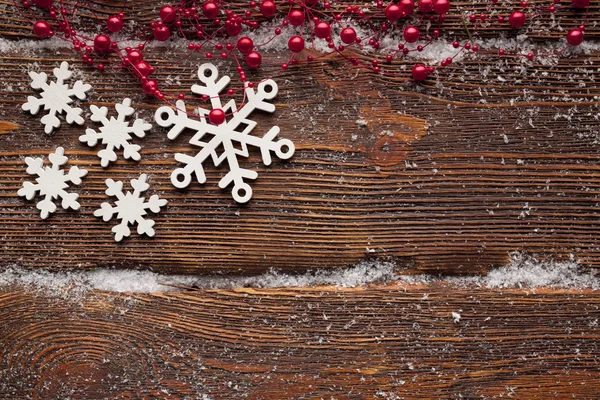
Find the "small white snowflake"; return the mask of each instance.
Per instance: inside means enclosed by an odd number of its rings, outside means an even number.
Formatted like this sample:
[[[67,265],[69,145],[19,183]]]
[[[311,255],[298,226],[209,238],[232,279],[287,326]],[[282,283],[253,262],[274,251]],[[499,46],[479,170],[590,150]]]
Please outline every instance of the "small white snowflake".
[[[145,234],[151,237],[155,234],[153,227],[156,223],[151,219],[145,219],[144,216],[147,215],[147,210],[157,213],[167,204],[167,200],[159,199],[158,195],[152,195],[147,201],[140,195],[149,188],[146,174],[142,174],[138,179],[131,179],[131,187],[135,190],[132,192],[123,193],[123,182],[110,179],[106,180],[107,188],[105,192],[108,196],[113,196],[117,198],[114,208],[110,203],[106,202],[101,204],[101,208],[96,210],[93,214],[97,217],[102,217],[105,222],[111,220],[116,214],[116,218],[121,220],[120,224],[116,225],[112,228],[112,232],[115,233],[115,241],[120,241],[125,237],[129,237],[131,233],[130,229],[128,225],[137,223],[137,230],[138,234]]]
[[[64,112],[66,116],[67,123],[72,124],[74,123],[82,125],[85,120],[81,117],[82,109],[77,107],[71,107],[71,103],[74,101],[73,96],[81,100],[86,99],[86,92],[91,89],[91,85],[85,84],[79,80],[74,83],[73,88],[69,88],[65,81],[69,79],[72,75],[67,62],[62,62],[59,68],[54,68],[53,73],[56,78],[56,82],[48,82],[48,76],[45,72],[37,73],[30,70],[29,75],[32,80],[31,87],[35,89],[41,89],[40,98],[33,96],[28,96],[27,102],[22,105],[23,111],[29,111],[32,115],[36,115],[42,106],[50,112],[41,118],[41,122],[45,125],[45,132],[48,134],[60,126],[60,121],[58,115]]]
[[[198,108],[199,119],[189,118],[184,101],[179,99],[176,103],[176,109],[166,106],[160,107],[155,114],[155,120],[161,127],[171,127],[167,136],[172,140],[178,137],[184,129],[188,128],[196,131],[189,143],[202,149],[194,156],[179,153],[175,153],[175,159],[186,165],[173,171],[171,177],[172,184],[178,188],[185,188],[190,184],[193,174],[201,185],[206,181],[203,164],[210,156],[216,167],[226,160],[230,171],[219,181],[218,186],[223,189],[233,182],[232,198],[240,203],[248,202],[252,196],[252,188],[244,179],[256,179],[258,175],[255,171],[240,167],[238,157],[249,157],[248,145],[258,147],[261,152],[263,163],[267,166],[271,164],[271,151],[280,159],[289,159],[294,153],[294,145],[289,139],[274,141],[279,132],[279,127],[274,126],[262,137],[251,136],[250,133],[258,123],[247,118],[254,110],[261,110],[273,113],[276,105],[266,102],[276,96],[278,89],[277,84],[271,79],[260,82],[257,86],[256,91],[245,83],[245,93],[246,103],[238,109],[233,98],[223,106],[219,95],[230,82],[230,78],[226,75],[218,79],[218,71],[214,65],[207,63],[199,67],[198,76],[203,85],[193,85],[191,89],[196,94],[209,96],[213,110],[218,109],[232,116],[220,125],[211,124],[208,120],[210,110]]]
[[[81,178],[87,174],[86,170],[80,169],[76,166],[71,167],[66,175],[64,170],[60,168],[68,162],[68,157],[64,156],[64,148],[58,147],[55,151],[48,156],[51,166],[43,166],[44,162],[42,158],[34,158],[28,157],[24,160],[28,166],[26,172],[31,175],[37,175],[36,183],[26,181],[18,192],[18,196],[23,196],[30,200],[34,198],[37,192],[45,198],[37,203],[37,208],[41,211],[40,215],[42,219],[46,219],[50,214],[55,212],[57,208],[53,200],[60,198],[62,201],[61,206],[65,209],[70,208],[77,211],[81,206],[77,201],[79,195],[75,193],[68,193],[64,190],[69,187],[69,182],[77,185],[81,184]]]
[[[91,118],[92,121],[101,123],[100,132],[87,128],[85,134],[80,136],[79,140],[91,147],[95,147],[100,139],[105,148],[99,151],[98,155],[101,160],[101,165],[106,168],[110,162],[117,161],[117,153],[113,150],[123,149],[123,155],[125,159],[132,159],[138,162],[141,158],[139,152],[141,146],[129,143],[133,134],[139,138],[143,138],[152,125],[144,122],[142,119],[135,119],[131,127],[125,119],[136,111],[131,105],[131,99],[125,98],[121,104],[116,104],[117,118],[111,117],[107,118],[108,111],[107,107],[98,107],[92,104],[90,107],[92,113]]]

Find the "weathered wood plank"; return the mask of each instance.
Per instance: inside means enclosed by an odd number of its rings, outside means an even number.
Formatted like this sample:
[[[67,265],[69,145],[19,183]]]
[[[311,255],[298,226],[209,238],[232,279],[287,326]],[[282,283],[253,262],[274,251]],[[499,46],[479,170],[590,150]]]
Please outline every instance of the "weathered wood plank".
[[[20,106],[30,92],[24,68],[34,62],[47,71],[69,56],[45,52],[37,58],[24,59],[14,54],[3,59],[0,65],[12,90],[0,88],[0,119],[20,127],[0,135],[0,234],[3,238],[0,265],[17,264],[29,267],[86,268],[109,265],[153,268],[171,272],[195,272],[226,269],[239,273],[256,273],[272,266],[292,270],[350,264],[367,257],[396,257],[411,270],[469,273],[504,264],[510,251],[521,250],[562,256],[573,253],[588,265],[600,265],[598,194],[597,104],[593,101],[600,91],[592,82],[584,93],[577,82],[565,78],[577,60],[566,59],[556,66],[537,66],[565,83],[556,88],[551,81],[524,75],[522,84],[537,93],[535,101],[508,102],[524,86],[509,84],[485,95],[486,104],[477,103],[482,97],[469,84],[454,80],[449,91],[439,92],[433,81],[418,87],[407,85],[408,79],[342,69],[336,60],[304,66],[293,72],[279,73],[270,60],[252,80],[275,75],[281,87],[274,116],[258,115],[258,133],[277,123],[282,129],[282,136],[293,140],[299,149],[291,161],[276,162],[269,168],[260,167],[251,204],[238,207],[216,184],[224,170],[208,167],[206,185],[193,184],[183,191],[173,189],[168,176],[177,164],[172,157],[175,151],[190,152],[185,134],[172,143],[157,125],[142,143],[144,160],[139,164],[120,161],[106,170],[101,168],[94,152],[76,140],[84,128],[63,125],[54,135],[44,135],[38,118],[20,112]],[[136,238],[115,245],[109,225],[93,217],[92,212],[102,202],[105,178],[126,180],[148,171],[153,189],[171,203],[157,218],[157,235],[152,241]],[[44,222],[37,217],[34,204],[15,196],[26,176],[23,156],[45,156],[57,146],[64,146],[74,165],[84,166],[90,171],[81,190],[81,213],[61,212]],[[90,104],[113,104],[125,95],[132,96],[141,116],[149,120],[160,103],[139,94],[138,85],[123,70],[108,74],[85,70],[86,81],[94,86]],[[166,63],[157,77],[164,88],[168,75],[182,83],[164,91],[189,93],[199,58],[190,59],[175,67],[166,67],[167,49],[147,49],[147,56],[153,64]],[[551,100],[564,92],[585,101],[576,103]],[[243,165],[259,166],[258,152]]]
[[[75,300],[48,298],[17,289],[0,292],[0,398],[78,399],[113,398],[201,398],[202,393],[213,399],[295,399],[320,398],[355,399],[493,398],[508,397],[532,399],[565,398],[595,398],[600,388],[599,343],[598,325],[600,293],[589,291],[549,291],[491,290],[472,288],[457,289],[439,283],[433,286],[379,286],[357,289],[336,289],[329,287],[305,289],[245,289],[153,294],[113,294],[97,292]],[[460,320],[454,323],[453,312],[460,314]]]

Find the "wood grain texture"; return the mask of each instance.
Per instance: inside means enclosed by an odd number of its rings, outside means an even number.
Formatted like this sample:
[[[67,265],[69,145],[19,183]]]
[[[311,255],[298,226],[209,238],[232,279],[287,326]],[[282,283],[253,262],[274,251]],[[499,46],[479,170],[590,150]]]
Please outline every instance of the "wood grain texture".
[[[17,289],[0,292],[0,399],[40,399],[163,398],[176,399],[234,399],[343,399],[508,398],[531,399],[567,398],[596,399],[600,384],[600,335],[598,328],[600,296],[599,292],[495,290],[471,288],[457,289],[438,284],[431,286],[378,286],[362,289],[246,289],[153,294],[111,294],[98,292],[73,300],[43,297]],[[452,313],[460,313],[461,319],[454,323]]]
[[[140,94],[139,85],[123,70],[100,73],[79,64],[68,50],[45,50],[25,56],[16,52],[4,54],[0,62],[4,85],[0,87],[0,119],[20,126],[0,136],[0,265],[15,264],[27,267],[90,268],[105,266],[149,268],[166,272],[199,273],[220,270],[249,275],[273,267],[295,271],[352,264],[366,257],[396,258],[409,272],[478,273],[505,263],[509,252],[518,250],[564,257],[572,253],[590,267],[600,265],[598,121],[600,88],[594,79],[600,54],[594,50],[561,59],[556,63],[527,63],[514,59],[467,59],[442,71],[418,86],[409,78],[412,60],[395,60],[384,76],[353,69],[336,57],[279,71],[278,65],[289,57],[286,53],[267,53],[260,71],[248,74],[251,81],[274,76],[280,87],[275,115],[257,115],[256,135],[276,124],[282,128],[281,136],[295,141],[298,153],[290,160],[262,168],[257,150],[243,165],[260,171],[251,203],[242,207],[235,204],[228,193],[215,186],[226,169],[208,166],[206,185],[193,184],[186,190],[174,190],[168,177],[177,164],[172,157],[175,152],[193,153],[185,135],[169,143],[164,130],[157,125],[143,141],[142,163],[120,161],[107,169],[100,168],[95,152],[77,141],[84,127],[63,125],[54,135],[44,135],[38,117],[24,114],[19,108],[29,93],[27,69],[50,71],[62,60],[74,62],[94,89],[84,109],[93,104],[110,106],[130,95],[141,116],[150,121],[159,103]],[[149,172],[153,191],[169,200],[169,207],[156,218],[156,237],[151,240],[135,237],[115,245],[109,225],[91,215],[104,199],[104,179],[128,180],[143,172]],[[60,211],[45,222],[37,218],[35,204],[16,197],[16,192],[26,178],[24,156],[45,156],[59,145],[64,147],[73,164],[90,170],[80,190],[82,208],[80,213]],[[196,67],[206,60],[197,53],[173,66],[171,60],[180,58],[183,50],[148,46],[145,58],[158,69],[155,78],[167,94],[189,93],[189,87],[196,82]],[[26,37],[26,23],[17,16],[4,14],[0,35],[9,38]],[[140,2],[129,18],[144,22],[156,8],[155,2]],[[100,16],[111,11],[110,3],[92,2],[93,10]],[[234,74],[231,62],[220,62],[222,73]],[[536,40],[557,36],[533,32],[531,37]],[[597,29],[591,23],[585,38],[593,39]],[[589,19],[593,20],[600,11],[592,4]]]

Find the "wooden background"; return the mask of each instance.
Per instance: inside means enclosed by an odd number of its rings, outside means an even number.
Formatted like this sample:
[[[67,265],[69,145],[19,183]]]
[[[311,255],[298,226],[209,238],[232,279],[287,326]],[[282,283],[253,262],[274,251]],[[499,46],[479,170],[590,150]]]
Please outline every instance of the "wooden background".
[[[588,268],[600,265],[599,244],[598,88],[596,77],[600,52],[593,47],[554,63],[509,59],[502,65],[482,57],[456,63],[417,85],[409,78],[412,60],[393,62],[394,76],[357,71],[335,57],[281,72],[277,66],[288,58],[287,52],[269,53],[254,80],[273,76],[280,86],[275,115],[257,115],[257,135],[279,124],[282,137],[293,140],[298,151],[292,159],[263,167],[257,151],[242,165],[259,170],[251,203],[241,207],[215,185],[226,169],[207,167],[208,183],[176,191],[169,182],[176,152],[190,152],[186,135],[171,143],[158,125],[141,141],[143,160],[139,164],[121,160],[106,170],[100,167],[96,152],[77,141],[84,127],[63,125],[53,135],[45,135],[38,118],[19,111],[30,90],[27,69],[49,72],[63,60],[72,62],[94,88],[83,108],[92,104],[109,106],[129,95],[142,117],[150,121],[160,103],[141,94],[138,85],[125,71],[97,72],[79,64],[70,50],[8,51],[0,55],[0,265],[67,270],[106,267],[149,269],[163,273],[222,273],[252,275],[273,267],[290,272],[346,266],[369,257],[395,259],[403,273],[478,274],[507,263],[510,251],[523,251],[563,259],[572,254]],[[125,294],[96,292],[78,301],[50,298],[16,288],[3,289],[0,295],[0,398],[203,398],[297,399],[496,398],[595,398],[598,390],[598,294],[592,291],[542,290],[535,292],[453,288],[440,283],[436,286],[372,286],[361,289],[314,288],[184,292],[169,294]],[[91,215],[104,199],[104,179],[127,180],[144,172],[151,175],[151,190],[170,201],[168,207],[156,217],[156,238],[133,237],[115,245],[110,226]],[[15,195],[26,178],[24,156],[45,156],[58,146],[64,146],[71,163],[90,170],[80,189],[81,212],[60,211],[42,222],[34,205]],[[158,70],[154,77],[167,94],[189,93],[203,56],[195,55],[171,67],[170,60],[184,51],[149,46],[144,55]],[[31,37],[29,24],[11,11],[12,1],[0,0],[0,38],[8,42]],[[149,23],[160,3],[147,0],[125,6],[129,19]],[[95,1],[81,8],[89,18],[103,18],[117,11],[109,2]],[[541,29],[546,21],[527,34],[535,44],[564,37],[564,31]],[[584,14],[562,9],[558,14],[564,27],[576,26]],[[467,37],[458,18],[448,17],[448,29],[459,38]],[[452,6],[483,12],[487,3],[455,2]],[[598,40],[600,28],[588,22],[586,41]],[[497,37],[497,27],[481,29],[481,37]],[[596,22],[600,9],[593,3],[588,19]],[[226,61],[219,72],[233,74],[233,67]],[[462,319],[454,324],[451,313],[460,312]]]

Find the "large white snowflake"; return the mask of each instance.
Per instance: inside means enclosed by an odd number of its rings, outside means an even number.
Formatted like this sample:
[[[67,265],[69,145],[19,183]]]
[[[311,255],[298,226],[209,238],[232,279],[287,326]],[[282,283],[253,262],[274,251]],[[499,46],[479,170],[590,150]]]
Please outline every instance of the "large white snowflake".
[[[123,193],[123,182],[110,179],[106,180],[107,188],[105,192],[108,196],[113,196],[117,198],[114,208],[110,203],[106,202],[101,204],[101,208],[96,210],[93,214],[97,217],[102,217],[105,222],[111,220],[116,214],[116,218],[121,220],[121,223],[113,227],[112,231],[115,235],[115,241],[120,241],[125,237],[129,237],[131,233],[130,229],[128,225],[137,223],[137,230],[138,234],[145,234],[150,237],[154,236],[155,232],[153,228],[155,220],[143,218],[147,215],[147,210],[157,213],[167,204],[167,200],[159,199],[158,195],[153,195],[147,200],[140,195],[149,188],[146,174],[142,174],[138,179],[131,179],[131,186],[135,191]]]
[[[95,147],[100,139],[105,146],[105,148],[99,151],[98,155],[101,160],[101,165],[106,168],[110,162],[116,161],[117,155],[115,151],[122,148],[124,158],[138,161],[142,158],[139,153],[141,146],[130,143],[133,134],[139,138],[143,138],[152,125],[144,122],[142,119],[135,119],[132,126],[126,121],[126,117],[130,116],[136,111],[131,105],[131,99],[125,98],[121,104],[116,104],[117,118],[111,117],[107,119],[108,107],[98,107],[92,104],[90,107],[92,113],[91,118],[92,121],[101,123],[100,132],[87,128],[85,134],[80,136],[79,140],[91,147]]]
[[[69,182],[77,185],[81,184],[81,178],[87,174],[86,170],[80,169],[76,166],[71,167],[66,175],[64,170],[60,167],[68,163],[68,157],[64,156],[64,148],[58,147],[55,151],[48,156],[51,166],[43,166],[44,162],[42,158],[35,158],[27,157],[25,161],[27,165],[27,173],[31,175],[37,175],[36,183],[26,181],[18,192],[18,196],[23,196],[30,200],[38,193],[45,198],[37,203],[37,208],[41,211],[40,215],[42,219],[46,219],[50,214],[56,212],[56,206],[53,200],[60,198],[62,201],[61,206],[65,209],[70,208],[77,211],[81,205],[77,202],[78,194],[65,192],[65,189],[69,187]]]
[[[220,109],[232,116],[220,125],[211,124],[208,119],[210,110],[198,107],[199,118],[189,118],[184,100],[177,100],[175,109],[168,106],[160,107],[155,114],[155,120],[161,127],[172,127],[168,133],[168,138],[173,140],[179,136],[184,129],[188,128],[196,131],[188,143],[203,148],[194,156],[179,153],[175,153],[175,159],[186,166],[174,170],[171,175],[172,184],[178,188],[186,188],[190,183],[194,174],[201,185],[206,181],[203,163],[211,156],[215,166],[219,166],[223,161],[227,161],[229,172],[220,180],[218,186],[223,189],[233,182],[232,197],[239,203],[248,202],[252,196],[252,188],[244,179],[256,179],[258,175],[255,171],[239,167],[238,157],[249,157],[248,145],[258,147],[261,152],[263,163],[267,166],[271,164],[271,150],[281,159],[289,159],[294,153],[294,145],[289,139],[274,140],[280,131],[278,126],[274,126],[262,137],[251,136],[250,133],[258,123],[247,118],[254,110],[261,110],[273,113],[276,106],[267,102],[275,97],[278,91],[277,83],[270,79],[263,81],[257,85],[256,91],[245,83],[245,92],[246,102],[238,109],[233,98],[223,106],[219,95],[230,82],[230,78],[226,75],[218,79],[218,71],[214,65],[208,63],[200,66],[198,72],[199,80],[205,85],[193,85],[191,89],[196,94],[209,96],[212,109]]]
[[[48,82],[48,76],[45,72],[37,73],[30,70],[29,75],[32,80],[31,87],[35,89],[41,89],[40,98],[33,96],[28,96],[27,102],[22,105],[22,109],[36,115],[42,106],[49,112],[41,118],[41,122],[45,125],[45,132],[48,134],[60,126],[60,121],[58,115],[64,112],[66,116],[67,123],[72,124],[74,123],[82,125],[85,120],[81,117],[82,109],[77,107],[71,107],[71,103],[74,101],[73,96],[81,100],[86,99],[86,92],[91,89],[91,85],[85,84],[79,80],[75,82],[71,89],[65,82],[72,76],[68,62],[62,62],[59,68],[54,68],[53,73],[56,78],[56,82]]]

